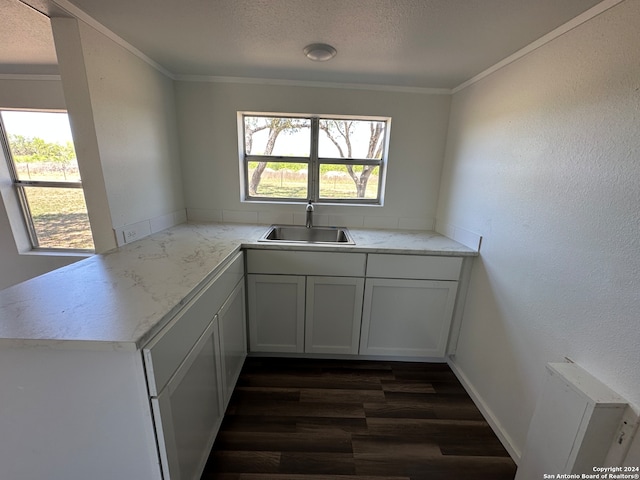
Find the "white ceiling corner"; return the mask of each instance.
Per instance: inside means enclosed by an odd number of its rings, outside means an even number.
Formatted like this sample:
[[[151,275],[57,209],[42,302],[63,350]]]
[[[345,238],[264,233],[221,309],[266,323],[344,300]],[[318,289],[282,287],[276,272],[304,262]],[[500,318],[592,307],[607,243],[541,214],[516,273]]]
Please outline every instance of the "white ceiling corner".
[[[239,81],[301,82],[308,84],[446,92],[461,88],[471,79],[497,68],[521,52],[525,53],[547,36],[563,34],[562,26],[584,16],[600,0],[404,0],[307,0],[117,0],[23,0],[29,3],[52,3],[93,26],[173,78],[219,81],[230,78]],[[17,0],[0,0],[0,11],[4,19],[8,11],[10,28],[0,30],[0,73],[54,73],[51,57],[55,52],[47,19]],[[327,62],[310,62],[302,53],[304,46],[316,42],[329,43],[338,50],[336,57]],[[622,0],[604,0],[598,8],[606,8]]]

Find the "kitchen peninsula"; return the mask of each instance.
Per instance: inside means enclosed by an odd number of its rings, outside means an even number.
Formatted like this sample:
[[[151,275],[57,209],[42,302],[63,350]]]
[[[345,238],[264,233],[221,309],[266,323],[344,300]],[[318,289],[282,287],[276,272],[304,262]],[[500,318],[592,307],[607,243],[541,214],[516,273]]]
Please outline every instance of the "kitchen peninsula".
[[[349,229],[356,245],[322,245],[270,244],[257,242],[267,226],[204,224],[191,223],[180,225],[1,291],[0,296],[0,400],[0,464],[8,479],[42,478],[135,478],[140,479],[191,478],[185,471],[202,460],[178,458],[172,450],[181,437],[180,425],[165,421],[164,412],[177,408],[179,398],[162,396],[180,392],[176,382],[189,378],[189,372],[209,366],[221,379],[209,395],[219,403],[217,417],[210,417],[210,429],[202,434],[205,441],[211,443],[246,351],[246,335],[244,319],[244,250],[370,254],[431,257],[456,257],[466,261],[478,253],[435,232]],[[165,339],[193,339],[181,347]],[[471,267],[468,262],[462,267],[461,276]],[[244,347],[237,342],[244,337]]]

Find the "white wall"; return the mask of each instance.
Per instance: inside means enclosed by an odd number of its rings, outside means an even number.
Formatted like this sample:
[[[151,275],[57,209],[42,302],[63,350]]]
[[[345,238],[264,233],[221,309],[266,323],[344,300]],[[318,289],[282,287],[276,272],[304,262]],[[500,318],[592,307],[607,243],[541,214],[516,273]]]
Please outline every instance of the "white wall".
[[[0,75],[0,108],[31,109],[40,109],[63,110],[66,108],[64,96],[60,79],[56,76],[42,77],[42,80],[36,76]]]
[[[247,111],[328,114],[378,115],[392,117],[389,158],[385,203],[383,207],[362,206],[354,207],[316,206],[316,217],[324,223],[371,227],[433,229],[448,117],[450,95],[295,86],[179,81],[176,85],[183,171],[189,219],[268,223],[303,223],[304,209],[301,205],[284,205],[241,203],[240,199],[237,124],[237,111]]]
[[[81,171],[85,185],[88,208],[94,231],[100,231],[96,243],[97,252],[116,246],[113,229],[118,232],[129,225],[139,233],[138,237],[180,222],[184,219],[184,209],[173,81],[147,63],[90,26],[74,19],[57,18],[52,20],[54,36]]]
[[[29,241],[26,231],[19,230],[22,223],[19,208],[5,162],[3,154],[0,149],[0,232],[0,290],[22,281],[74,262],[82,258],[81,256],[64,255],[20,254],[23,249],[22,243]],[[9,77],[0,78],[0,108],[49,109],[66,109],[60,80],[13,79]],[[23,239],[17,245],[12,228],[12,224],[17,230],[18,239]],[[12,222],[9,221],[8,209],[12,214]]]
[[[181,173],[173,80],[86,24],[70,18],[54,18],[52,24],[62,81],[12,80],[0,79],[0,107],[29,108],[55,108],[68,110],[97,252],[104,252],[122,242],[123,230],[133,230],[138,238],[186,220]],[[13,201],[3,188],[3,207],[0,212],[0,289],[78,260],[79,256],[42,254],[19,254],[4,203]]]
[[[640,1],[628,0],[453,96],[437,221],[475,231],[483,236],[481,255],[474,267],[455,364],[492,415],[516,452],[522,450],[533,409],[541,388],[546,363],[562,361],[567,356],[640,408],[640,34]],[[640,447],[637,439],[627,464],[640,464]]]

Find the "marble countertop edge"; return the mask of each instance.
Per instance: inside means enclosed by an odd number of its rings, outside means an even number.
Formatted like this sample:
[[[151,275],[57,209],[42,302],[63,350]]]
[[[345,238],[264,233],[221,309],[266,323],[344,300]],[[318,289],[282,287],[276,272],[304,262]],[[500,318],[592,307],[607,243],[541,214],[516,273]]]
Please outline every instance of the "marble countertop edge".
[[[94,256],[0,291],[0,347],[112,350],[134,350],[142,348],[156,334],[229,263],[236,253],[244,249],[266,249],[308,251],[374,253],[473,257],[479,253],[435,232],[419,231],[395,231],[349,228],[356,245],[344,245],[258,242],[259,238],[267,231],[269,225],[254,225],[189,222],[168,229],[102,254]]]
[[[42,350],[73,350],[110,351],[125,351],[134,352],[141,349],[136,342],[115,341],[111,340],[107,341],[99,341],[88,339],[40,339],[18,338],[0,338],[0,348],[12,348]]]

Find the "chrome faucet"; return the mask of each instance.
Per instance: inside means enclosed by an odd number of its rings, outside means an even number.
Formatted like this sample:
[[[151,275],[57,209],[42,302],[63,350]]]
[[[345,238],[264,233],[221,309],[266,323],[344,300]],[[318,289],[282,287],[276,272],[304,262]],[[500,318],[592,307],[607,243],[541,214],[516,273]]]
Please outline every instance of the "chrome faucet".
[[[311,200],[309,200],[307,205],[306,206],[306,228],[312,228],[313,224],[313,219],[314,207]]]

